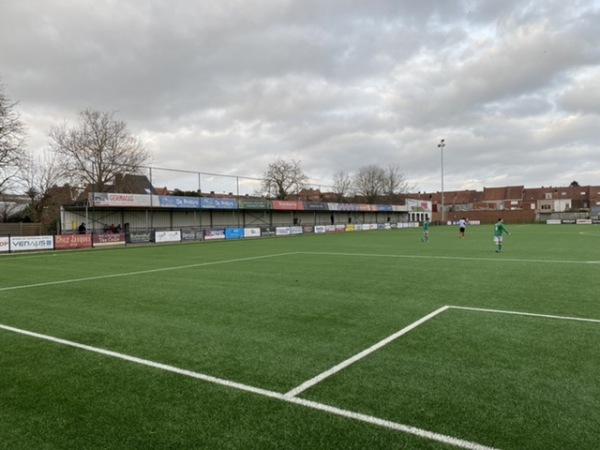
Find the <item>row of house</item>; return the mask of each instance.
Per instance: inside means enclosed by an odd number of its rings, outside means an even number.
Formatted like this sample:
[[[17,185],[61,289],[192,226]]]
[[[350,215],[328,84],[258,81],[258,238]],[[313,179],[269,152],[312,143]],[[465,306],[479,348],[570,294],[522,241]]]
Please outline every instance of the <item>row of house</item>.
[[[466,215],[484,222],[495,222],[500,215],[511,221],[522,222],[542,222],[551,218],[564,217],[569,214],[574,218],[589,218],[600,219],[600,186],[583,186],[573,185],[566,187],[549,187],[527,188],[523,185],[485,188],[481,191],[468,190],[427,193],[418,192],[392,196],[390,202],[394,204],[405,204],[407,198],[432,202],[432,217],[434,221],[448,220],[455,221]],[[317,190],[310,189],[300,192],[300,198],[315,201],[334,201],[338,196],[332,193],[322,193]]]
[[[561,212],[574,211],[600,213],[600,186],[581,186],[526,188],[522,185],[520,186],[512,186],[485,188],[481,191],[473,190],[450,191],[431,193],[408,193],[393,196],[392,203],[404,204],[404,199],[409,198],[430,201],[434,204],[434,211],[441,211],[442,203],[446,212],[456,211],[501,210],[533,210],[543,212]],[[308,189],[300,192],[299,196],[302,200],[315,201],[340,201],[338,194],[330,193],[323,193],[315,189]]]
[[[444,192],[444,206],[448,211],[457,210],[467,211],[486,210],[536,210],[542,212],[557,212],[578,211],[589,212],[593,210],[597,213],[600,209],[600,186],[581,186],[526,188],[522,186],[509,186],[503,187],[485,188],[481,191],[472,190]],[[434,194],[417,194],[418,198],[428,198],[436,205],[442,205],[442,193],[438,192]]]
[[[456,220],[462,215],[467,214],[472,217],[489,217],[504,216],[512,217],[513,221],[528,222],[542,222],[548,219],[564,217],[569,215],[573,218],[589,218],[600,219],[600,186],[582,186],[525,188],[523,185],[501,187],[485,188],[481,191],[471,190],[428,193],[407,194],[411,197],[431,201],[435,218],[441,217],[442,207],[446,217],[450,220]],[[490,219],[485,222],[493,221]]]

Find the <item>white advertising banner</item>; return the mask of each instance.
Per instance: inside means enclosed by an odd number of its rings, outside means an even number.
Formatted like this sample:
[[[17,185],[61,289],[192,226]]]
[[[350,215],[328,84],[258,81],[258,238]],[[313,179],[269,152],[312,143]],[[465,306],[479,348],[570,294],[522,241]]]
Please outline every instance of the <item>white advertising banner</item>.
[[[260,228],[245,228],[244,231],[244,237],[259,237],[261,236],[261,232]]]
[[[0,237],[0,252],[8,252],[9,250],[9,237]]]
[[[106,193],[88,193],[88,200],[92,205],[97,206],[122,207],[149,207],[153,205],[159,206],[159,201],[157,196],[144,195],[138,194]]]
[[[20,251],[43,250],[51,250],[54,248],[54,244],[53,237],[49,235],[49,236],[16,237],[10,237],[10,247],[11,251],[16,252]]]
[[[293,235],[303,234],[303,230],[302,226],[293,226],[291,227],[290,228],[290,234]]]
[[[290,227],[277,227],[276,230],[276,234],[277,236],[290,235],[291,233]]]
[[[412,212],[432,212],[432,201],[425,201],[418,199],[410,199],[408,198],[404,201],[407,208],[406,210]]]
[[[225,230],[223,229],[217,229],[215,230],[205,230],[204,233],[204,239],[207,240],[214,240],[225,239]]]
[[[155,243],[174,242],[181,242],[181,231],[155,231]]]

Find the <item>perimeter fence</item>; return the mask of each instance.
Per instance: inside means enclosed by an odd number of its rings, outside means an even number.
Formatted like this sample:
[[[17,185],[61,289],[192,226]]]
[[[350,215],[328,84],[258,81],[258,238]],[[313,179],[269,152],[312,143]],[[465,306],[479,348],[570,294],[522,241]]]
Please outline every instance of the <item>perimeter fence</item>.
[[[154,188],[172,192],[177,191],[190,194],[194,193],[202,195],[233,196],[239,197],[248,196],[264,197],[267,193],[264,189],[264,179],[262,178],[187,170],[152,167],[143,167],[140,173],[146,176]],[[331,186],[308,182],[306,185],[306,189],[325,190],[332,190]]]

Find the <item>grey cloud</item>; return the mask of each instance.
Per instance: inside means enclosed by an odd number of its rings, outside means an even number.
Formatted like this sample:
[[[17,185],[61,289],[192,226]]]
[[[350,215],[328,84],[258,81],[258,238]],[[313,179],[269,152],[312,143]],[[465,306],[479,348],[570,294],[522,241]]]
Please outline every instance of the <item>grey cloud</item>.
[[[600,115],[600,70],[590,70],[590,71],[575,79],[565,91],[559,94],[557,98],[557,103],[565,110],[575,114],[581,113],[584,114],[591,114],[596,116]]]
[[[600,167],[594,165],[598,103],[598,67],[600,60],[599,6],[592,0],[542,0],[490,2],[470,0],[408,2],[395,0],[260,0],[207,2],[147,0],[108,3],[34,0],[4,4],[0,21],[0,74],[10,96],[18,100],[31,129],[31,141],[38,149],[45,141],[46,125],[76,118],[78,109],[89,106],[114,111],[148,142],[156,166],[258,177],[275,157],[297,158],[314,181],[327,186],[336,170],[356,171],[361,165],[399,163],[421,190],[436,190],[440,184],[439,138],[447,138],[448,190],[479,183],[552,184],[575,176],[578,166],[589,184],[600,178]],[[570,151],[582,162],[573,169],[565,160]],[[544,159],[544,173],[533,168],[540,157]],[[160,180],[177,183],[176,177],[164,175]]]

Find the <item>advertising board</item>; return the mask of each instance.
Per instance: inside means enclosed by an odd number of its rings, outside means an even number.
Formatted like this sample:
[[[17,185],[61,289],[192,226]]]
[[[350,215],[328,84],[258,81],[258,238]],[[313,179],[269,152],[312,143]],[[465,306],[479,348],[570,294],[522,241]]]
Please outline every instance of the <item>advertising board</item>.
[[[181,231],[177,230],[178,231],[155,231],[155,243],[176,242],[181,242]]]
[[[10,240],[9,242],[9,237],[0,237],[0,252],[8,252],[10,248],[9,249]]]
[[[50,236],[16,237],[10,237],[10,250],[14,252],[24,251],[41,250],[52,250],[54,247],[54,243],[53,236],[49,235]]]
[[[58,250],[63,249],[92,248],[92,235],[82,234],[74,234],[72,235],[56,235],[54,239],[54,248]]]

